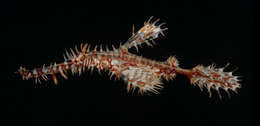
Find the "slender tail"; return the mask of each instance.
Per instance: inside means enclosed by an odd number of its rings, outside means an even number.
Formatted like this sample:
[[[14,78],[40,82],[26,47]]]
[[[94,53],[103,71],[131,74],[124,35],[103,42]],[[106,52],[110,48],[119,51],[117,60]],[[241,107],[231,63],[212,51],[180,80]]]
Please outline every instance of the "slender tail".
[[[202,65],[197,65],[197,66],[189,70],[180,68],[176,68],[176,73],[179,74],[183,74],[187,76],[189,78],[192,85],[196,85],[200,87],[201,91],[203,91],[203,88],[206,87],[208,91],[210,97],[212,96],[211,91],[211,89],[213,89],[217,91],[221,100],[222,97],[221,94],[219,90],[220,89],[222,89],[227,92],[228,96],[230,97],[229,89],[237,93],[237,89],[240,88],[241,88],[241,84],[238,82],[241,81],[237,78],[240,76],[234,76],[232,72],[224,72],[224,70],[226,67],[221,68],[217,68],[213,65],[206,67]]]
[[[60,73],[62,77],[66,78],[65,79],[69,78],[66,75],[67,71],[70,69],[73,74],[75,73],[79,73],[79,75],[84,71],[87,63],[85,59],[87,58],[87,53],[85,52],[89,52],[89,47],[91,47],[87,44],[83,45],[83,44],[80,45],[81,49],[79,52],[76,46],[75,49],[76,52],[74,52],[72,48],[71,51],[71,52],[66,51],[66,57],[64,54],[64,62],[57,64],[55,63],[51,64],[48,66],[43,65],[43,66],[39,68],[35,68],[31,70],[27,70],[26,68],[22,67],[19,68],[17,73],[21,75],[23,79],[23,80],[27,80],[31,78],[35,79],[35,83],[41,83],[41,79],[45,80],[45,81],[49,80],[48,77],[50,74],[55,84],[59,83],[58,82],[58,81],[55,74]]]

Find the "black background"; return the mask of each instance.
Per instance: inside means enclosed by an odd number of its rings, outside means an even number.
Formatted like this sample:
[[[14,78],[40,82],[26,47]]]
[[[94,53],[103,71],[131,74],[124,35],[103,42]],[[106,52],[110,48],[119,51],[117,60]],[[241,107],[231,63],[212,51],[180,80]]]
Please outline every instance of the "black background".
[[[22,1],[14,3],[3,1],[1,5],[1,20],[5,22],[1,30],[1,54],[4,65],[2,65],[0,94],[1,100],[1,112],[4,116],[0,118],[10,124],[16,122],[37,125],[57,125],[82,123],[87,124],[92,121],[101,122],[124,120],[144,120],[148,122],[169,122],[169,125],[188,125],[237,126],[254,125],[254,84],[252,79],[253,61],[253,17],[252,2],[245,0],[199,0],[157,1],[124,1],[118,2],[108,1],[86,1],[82,3],[33,1],[28,2]],[[125,42],[131,35],[132,25],[135,24],[136,30],[143,26],[143,22],[151,16],[161,19],[161,22],[166,22],[165,27],[170,28],[165,33],[166,37],[162,36],[156,40],[157,46],[153,48],[144,45],[137,54],[135,49],[130,49],[132,53],[156,60],[163,61],[173,54],[180,62],[180,66],[184,68],[191,68],[199,64],[209,65],[215,62],[220,68],[229,63],[228,71],[236,70],[234,74],[242,77],[242,87],[237,94],[231,92],[232,98],[228,99],[227,95],[222,91],[223,97],[220,101],[215,91],[210,99],[206,91],[202,92],[198,88],[191,85],[185,76],[179,75],[173,80],[168,82],[164,80],[165,87],[158,96],[154,94],[141,96],[136,93],[127,93],[126,86],[122,80],[110,80],[106,72],[99,75],[96,70],[92,75],[88,70],[81,77],[69,74],[68,81],[58,75],[59,86],[55,86],[52,80],[41,85],[35,84],[33,80],[24,81],[14,73],[21,65],[31,69],[46,64],[63,61],[62,55],[66,49],[86,42],[92,45],[114,45],[118,46],[120,42]]]

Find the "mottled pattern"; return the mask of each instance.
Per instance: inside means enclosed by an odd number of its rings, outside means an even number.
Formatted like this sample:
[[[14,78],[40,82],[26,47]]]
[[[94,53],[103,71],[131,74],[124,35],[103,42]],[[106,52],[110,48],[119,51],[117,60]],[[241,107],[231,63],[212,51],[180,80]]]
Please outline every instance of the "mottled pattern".
[[[112,44],[113,50],[109,50],[107,47],[105,50],[100,46],[96,46],[92,48],[87,44],[83,45],[82,43],[80,46],[80,51],[76,46],[74,50],[70,48],[70,52],[66,51],[64,58],[64,62],[58,64],[54,63],[47,66],[44,65],[40,68],[36,68],[32,70],[27,70],[21,66],[18,72],[22,77],[23,79],[27,80],[34,77],[36,83],[41,83],[41,79],[48,80],[48,76],[50,74],[56,85],[58,82],[56,76],[57,73],[59,73],[66,79],[68,79],[67,75],[67,71],[70,70],[72,74],[78,73],[79,75],[87,69],[93,71],[94,67],[98,69],[98,71],[103,70],[108,70],[111,78],[114,74],[116,78],[122,78],[127,84],[127,90],[136,89],[136,87],[141,94],[148,92],[159,93],[159,90],[163,88],[162,79],[169,80],[173,79],[176,74],[181,74],[185,75],[189,78],[192,85],[198,85],[202,89],[206,87],[211,97],[211,89],[215,89],[218,93],[221,99],[221,95],[218,89],[223,89],[229,94],[228,90],[236,91],[236,89],[241,87],[237,76],[233,76],[231,72],[224,72],[224,68],[218,68],[218,69],[213,66],[206,67],[201,65],[199,65],[191,69],[184,69],[179,67],[178,61],[175,57],[171,56],[167,60],[162,62],[149,59],[128,52],[128,48],[129,49],[135,46],[138,52],[138,46],[144,43],[150,46],[152,46],[151,42],[155,39],[161,34],[163,35],[163,31],[167,29],[167,28],[162,29],[161,27],[163,23],[159,25],[155,25],[159,20],[159,19],[152,23],[149,22],[153,19],[151,18],[146,22],[145,22],[143,27],[135,33],[134,30],[132,35],[124,45],[120,45],[117,49]]]

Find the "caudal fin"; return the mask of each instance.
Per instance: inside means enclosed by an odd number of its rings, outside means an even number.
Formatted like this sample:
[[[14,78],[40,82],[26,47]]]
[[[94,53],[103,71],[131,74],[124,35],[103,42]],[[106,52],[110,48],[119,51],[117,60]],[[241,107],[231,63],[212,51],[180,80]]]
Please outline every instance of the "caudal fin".
[[[232,72],[224,72],[224,68],[226,67],[220,68],[215,68],[215,66],[213,65],[207,67],[200,65],[198,65],[191,70],[189,75],[188,76],[190,80],[191,84],[199,86],[202,91],[204,86],[205,87],[206,87],[209,93],[210,98],[211,96],[211,89],[213,89],[217,91],[221,100],[221,96],[222,97],[219,91],[219,89],[222,89],[226,91],[229,97],[230,97],[229,90],[231,90],[237,93],[237,89],[240,88],[241,88],[241,84],[239,82],[238,76],[234,76]]]

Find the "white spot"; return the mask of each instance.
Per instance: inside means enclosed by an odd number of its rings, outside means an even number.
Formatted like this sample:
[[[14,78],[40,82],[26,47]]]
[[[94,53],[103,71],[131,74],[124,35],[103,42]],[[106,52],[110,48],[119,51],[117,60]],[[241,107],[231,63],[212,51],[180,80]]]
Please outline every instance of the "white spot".
[[[210,87],[211,87],[215,84],[213,83],[212,82],[207,85]]]
[[[83,55],[81,54],[80,54],[77,59],[80,60]]]
[[[217,87],[219,87],[217,88],[221,87],[221,84],[217,83],[216,86]]]
[[[207,79],[205,78],[203,78],[202,81],[202,83],[206,83]]]
[[[158,27],[153,30],[155,32],[160,32],[162,30]]]
[[[31,73],[29,73],[28,76],[29,79],[31,77]]]
[[[36,69],[33,69],[33,74],[36,75],[37,75],[37,73]]]
[[[62,67],[60,66],[59,65],[59,70],[62,71]]]
[[[123,75],[126,75],[130,72],[127,70],[123,71],[122,72]]]
[[[44,73],[46,73],[46,68],[44,66],[42,69],[43,74]]]
[[[66,69],[69,69],[68,63],[65,61],[64,64]]]
[[[111,64],[114,65],[120,65],[118,60],[112,60]]]
[[[53,66],[53,71],[56,71],[56,65]]]
[[[73,70],[75,68],[75,64],[72,64],[71,67]]]
[[[138,72],[137,70],[136,77],[138,78],[142,77],[142,71],[141,73],[140,69]],[[144,76],[143,76],[144,79],[146,77]]]

